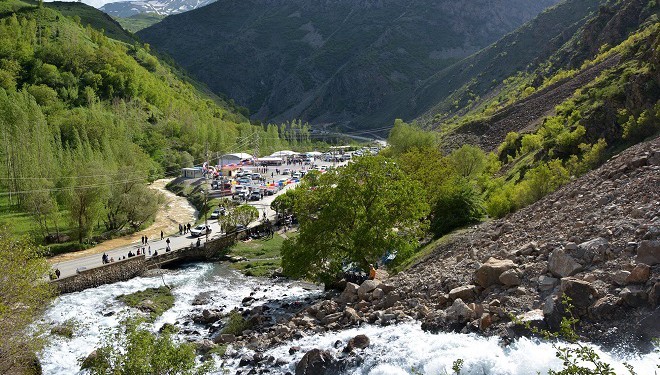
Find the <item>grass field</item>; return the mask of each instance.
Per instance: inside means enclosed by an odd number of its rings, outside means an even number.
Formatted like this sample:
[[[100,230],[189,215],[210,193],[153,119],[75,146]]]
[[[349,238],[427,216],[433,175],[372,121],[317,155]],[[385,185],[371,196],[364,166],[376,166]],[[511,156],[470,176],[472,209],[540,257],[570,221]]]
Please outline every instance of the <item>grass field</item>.
[[[258,240],[242,241],[235,244],[230,251],[231,255],[243,257],[248,259],[248,261],[234,263],[230,266],[248,276],[266,277],[271,275],[273,271],[281,267],[281,255],[280,251],[285,239],[282,235],[276,233],[272,239],[266,240]],[[290,238],[298,234],[295,232],[289,232],[285,235]]]

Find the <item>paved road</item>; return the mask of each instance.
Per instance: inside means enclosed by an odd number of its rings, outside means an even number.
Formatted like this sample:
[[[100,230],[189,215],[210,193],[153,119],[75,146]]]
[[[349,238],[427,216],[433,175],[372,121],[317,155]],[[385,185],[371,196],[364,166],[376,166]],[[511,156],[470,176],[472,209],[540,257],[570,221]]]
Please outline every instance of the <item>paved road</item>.
[[[170,238],[170,248],[174,251],[181,249],[196,243],[198,237],[193,237],[189,234],[184,235],[174,234],[175,235],[165,236],[161,241],[160,237],[156,238],[150,238],[145,246],[138,242],[125,246],[106,251],[107,255],[117,261],[126,256],[130,250],[136,254],[138,249],[145,249],[149,258],[149,247],[152,255],[156,250],[160,253],[164,252],[166,247],[166,240]],[[102,265],[102,254],[95,254],[52,265],[53,269],[58,268],[61,273],[61,277],[75,275],[78,269],[87,269],[100,266]],[[270,209],[271,202],[279,195],[283,193],[288,189],[292,188],[296,185],[291,183],[274,195],[265,197],[261,201],[248,202],[259,210],[259,220],[263,218],[264,209],[266,213],[266,217],[272,220],[275,215],[274,210]],[[209,236],[209,240],[221,236],[220,226],[216,220],[207,220],[212,230]],[[277,168],[281,171],[288,168],[295,172],[304,168],[307,170],[308,166],[292,165],[284,165]],[[324,165],[328,166],[333,165],[338,166],[346,163],[318,162],[317,160],[316,165]],[[275,181],[288,176],[279,174],[274,176]],[[270,181],[270,172],[274,171],[275,167],[270,167],[268,175]],[[206,240],[206,236],[201,236],[200,239],[203,244]],[[257,225],[259,221],[256,221],[249,226]]]

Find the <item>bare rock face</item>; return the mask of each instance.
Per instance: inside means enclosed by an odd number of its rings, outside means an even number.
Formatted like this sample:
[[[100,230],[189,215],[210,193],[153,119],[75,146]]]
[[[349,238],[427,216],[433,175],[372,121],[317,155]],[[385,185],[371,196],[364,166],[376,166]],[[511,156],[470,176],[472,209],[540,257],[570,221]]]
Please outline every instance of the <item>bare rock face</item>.
[[[476,289],[475,285],[467,285],[452,289],[449,293],[449,298],[452,300],[461,299],[464,301],[469,302],[474,300],[476,296]]]
[[[555,249],[550,255],[548,261],[548,270],[555,276],[560,278],[574,275],[582,270],[582,266],[572,257],[564,252],[564,250],[560,249]]]
[[[592,284],[586,281],[570,277],[561,278],[561,291],[572,299],[571,303],[578,308],[586,308],[592,305],[596,300],[598,294],[597,291]]]
[[[647,240],[640,242],[637,249],[637,262],[646,264],[650,266],[653,266],[660,263],[660,241],[658,240],[651,241]]]
[[[486,288],[492,285],[500,283],[499,277],[504,272],[515,267],[514,261],[507,259],[503,260],[492,257],[488,259],[488,261],[479,267],[475,273],[475,279],[478,284],[483,287]]]
[[[296,366],[295,375],[317,375],[332,374],[336,373],[337,361],[330,352],[317,349],[312,349],[306,353]]]

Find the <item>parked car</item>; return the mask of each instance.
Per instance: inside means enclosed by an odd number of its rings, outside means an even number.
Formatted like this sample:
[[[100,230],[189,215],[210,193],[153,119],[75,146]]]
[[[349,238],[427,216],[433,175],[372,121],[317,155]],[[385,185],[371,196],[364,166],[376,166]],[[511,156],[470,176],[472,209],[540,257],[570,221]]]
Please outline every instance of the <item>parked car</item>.
[[[300,172],[295,172],[294,174],[293,172],[292,178],[295,179],[300,179],[302,176]]]
[[[255,190],[250,194],[249,199],[251,201],[258,201],[262,199],[263,198],[262,194],[258,191]]]
[[[201,224],[190,230],[191,235],[196,237],[204,235],[208,233],[211,233],[212,229],[211,231],[211,227],[205,224]]]
[[[257,180],[261,179],[261,175],[258,173],[252,173],[251,175],[251,179],[253,180]]]
[[[220,215],[220,209],[215,209],[210,216],[210,219],[218,219]]]
[[[290,175],[292,172],[292,170],[287,168],[288,169],[283,169],[285,170],[281,173],[284,175]]]

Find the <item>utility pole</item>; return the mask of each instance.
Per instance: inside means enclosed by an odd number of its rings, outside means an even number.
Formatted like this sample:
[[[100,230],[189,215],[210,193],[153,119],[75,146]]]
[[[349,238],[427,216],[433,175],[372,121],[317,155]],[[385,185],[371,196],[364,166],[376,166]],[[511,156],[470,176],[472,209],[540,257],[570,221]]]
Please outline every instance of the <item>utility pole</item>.
[[[209,157],[208,146],[208,142],[207,140],[205,149],[206,157],[207,172],[204,183],[205,200],[204,207],[205,230],[205,239],[206,237],[205,245],[206,247],[206,242],[208,242],[208,234],[209,236],[208,229],[208,222],[207,218],[208,214],[208,175]]]

